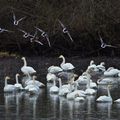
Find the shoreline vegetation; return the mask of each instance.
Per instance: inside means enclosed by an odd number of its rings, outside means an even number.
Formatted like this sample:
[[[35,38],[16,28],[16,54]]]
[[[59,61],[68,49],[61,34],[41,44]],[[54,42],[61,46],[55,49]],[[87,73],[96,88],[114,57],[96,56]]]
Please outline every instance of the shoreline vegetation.
[[[79,56],[83,57],[100,56],[120,56],[120,9],[120,1],[108,0],[104,1],[104,0],[99,1],[99,0],[94,1],[92,0],[65,0],[67,1],[59,0],[5,0],[0,1],[0,27],[3,28],[14,31],[13,33],[0,33],[0,51],[6,51],[10,54],[18,54],[26,56],[57,56],[63,54],[66,56]],[[34,26],[38,26],[40,28],[44,30],[48,33],[52,47],[50,48],[47,43],[45,39],[40,37],[40,41],[45,45],[42,46],[36,43],[30,43],[29,39],[24,39],[21,34],[18,30],[18,28],[25,30],[31,33],[34,33]],[[99,32],[103,39],[107,43],[117,46],[117,48],[105,48],[101,50],[99,36],[98,34]],[[58,21],[58,19],[62,21],[69,31],[74,41],[73,44],[70,40],[69,37],[62,32],[62,29]],[[19,24],[19,26],[14,26],[13,24],[12,11],[14,11],[18,19],[22,17],[26,16],[26,19]]]

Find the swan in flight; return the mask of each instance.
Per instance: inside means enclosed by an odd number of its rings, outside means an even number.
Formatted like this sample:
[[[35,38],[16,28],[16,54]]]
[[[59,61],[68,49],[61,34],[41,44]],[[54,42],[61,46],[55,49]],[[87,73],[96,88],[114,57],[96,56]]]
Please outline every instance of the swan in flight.
[[[49,47],[51,47],[51,45],[48,34],[44,31],[41,29],[37,27],[35,27],[37,30],[41,32],[41,35],[44,39],[45,37],[48,43]]]
[[[101,36],[100,37],[100,33],[99,36],[101,44],[101,48],[112,47],[112,48],[116,48],[118,47],[108,44],[104,43],[104,42]]]
[[[65,57],[62,55],[60,55],[59,58],[62,58],[63,61],[62,62],[60,65],[60,66],[64,71],[73,70],[75,67],[70,63],[65,63]]]
[[[39,87],[45,87],[45,85],[43,83],[36,80],[35,79],[38,77],[34,75],[33,78],[34,80],[31,80],[26,83],[26,87],[27,86],[31,84],[34,84]]]
[[[17,72],[16,77],[16,83],[14,85],[17,91],[18,90],[22,90],[23,88],[21,84],[20,84],[18,80],[18,76],[20,76]]]
[[[0,28],[0,33],[7,32],[14,32],[3,28]]]
[[[28,66],[27,67],[27,63],[25,57],[22,57],[22,59],[24,63],[24,65],[21,69],[21,70],[24,74],[29,76],[31,74],[37,73],[36,72],[32,67]]]
[[[27,32],[21,29],[17,29],[23,33],[23,37],[26,38],[30,37],[34,37],[34,36]]]
[[[35,42],[41,44],[39,45],[43,45],[43,43],[38,40],[39,38],[37,35],[37,30],[36,30],[33,36],[33,37],[30,38],[30,42]]]
[[[58,18],[58,21],[63,29],[63,31],[62,29],[63,33],[67,34],[72,42],[73,42],[73,40],[68,30],[60,20]]]
[[[13,21],[14,25],[18,26],[16,25],[18,25],[20,21],[24,20],[26,17],[26,16],[23,17],[17,20],[14,12],[13,13]]]
[[[4,92],[14,92],[15,90],[15,86],[11,84],[8,84],[7,81],[8,80],[11,78],[7,76],[6,75],[5,80]]]
[[[101,96],[99,98],[98,97],[96,101],[99,102],[112,102],[113,101],[110,93],[110,89],[111,85],[109,85],[108,84],[107,89],[108,96],[105,95]]]

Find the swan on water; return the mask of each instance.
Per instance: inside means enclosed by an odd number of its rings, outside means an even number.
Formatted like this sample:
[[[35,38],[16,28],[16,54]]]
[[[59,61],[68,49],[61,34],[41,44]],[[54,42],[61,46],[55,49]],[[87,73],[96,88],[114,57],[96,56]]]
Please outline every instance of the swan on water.
[[[16,83],[14,85],[17,91],[18,90],[23,90],[22,84],[20,84],[18,80],[18,76],[20,76],[17,72],[16,77]]]
[[[110,93],[110,89],[111,85],[108,85],[107,88],[107,92],[108,96],[105,95],[101,96],[99,98],[98,97],[96,101],[99,102],[112,102],[113,101]]]
[[[60,55],[59,58],[62,58],[63,61],[62,62],[60,65],[60,66],[64,71],[73,70],[75,67],[70,63],[65,63],[65,57],[62,55]]]
[[[27,67],[27,63],[25,57],[22,57],[22,59],[24,63],[24,65],[21,69],[21,70],[24,74],[29,76],[30,75],[34,73],[36,73],[36,72],[32,67],[28,66]]]
[[[14,92],[15,90],[15,86],[11,84],[8,84],[7,81],[8,80],[11,78],[7,76],[6,75],[5,80],[4,92]]]

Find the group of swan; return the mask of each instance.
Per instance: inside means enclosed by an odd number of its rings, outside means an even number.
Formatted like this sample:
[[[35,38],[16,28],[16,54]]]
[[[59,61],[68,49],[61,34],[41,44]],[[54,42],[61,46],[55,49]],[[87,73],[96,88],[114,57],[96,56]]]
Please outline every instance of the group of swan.
[[[40,87],[44,87],[45,85],[43,83],[36,80],[35,79],[37,78],[34,74],[32,78],[31,75],[37,72],[32,68],[33,67],[27,66],[27,63],[25,57],[22,57],[22,59],[24,63],[24,65],[21,69],[21,70],[23,73],[23,74],[27,76],[27,80],[26,78],[23,82],[22,80],[23,84],[23,85],[19,83],[18,78],[18,76],[20,76],[17,72],[15,79],[16,77],[16,83],[14,85],[10,84],[8,84],[8,80],[11,78],[8,76],[5,77],[5,81],[4,92],[12,92],[16,91],[25,90],[31,93],[32,94],[38,94],[40,89]],[[23,87],[24,85],[24,89]]]
[[[110,77],[114,78],[117,74],[118,77],[120,75],[120,71],[119,70],[112,67],[111,67],[106,70],[104,61],[103,63],[102,61],[100,64],[96,65],[93,60],[90,61],[90,65],[88,66],[86,71],[80,76],[75,80],[76,75],[72,70],[75,68],[71,63],[65,63],[65,59],[63,55],[60,55],[59,59],[60,58],[64,59],[63,60],[61,64],[60,63],[60,67],[58,66],[51,66],[48,68],[47,81],[48,83],[50,80],[53,81],[53,85],[50,87],[49,92],[52,93],[58,94],[60,96],[66,96],[67,99],[74,99],[76,101],[81,101],[85,100],[86,95],[92,95],[96,94],[97,90],[97,85],[102,84],[106,84],[108,85],[107,89],[108,93],[108,96],[101,96],[95,101],[100,102],[108,102],[112,101],[112,98],[110,94],[110,85],[108,84],[113,84],[116,82],[111,82],[114,80],[110,79]],[[72,71],[71,73],[71,76],[69,76],[68,84],[66,84],[62,85],[62,82],[64,82],[59,75],[60,74],[63,72],[69,73],[69,71]],[[94,83],[91,76],[95,74],[100,74],[102,77],[95,82]],[[77,88],[81,86],[82,85],[86,85],[86,89],[84,90],[80,90]],[[114,102],[120,102],[120,99],[119,99]],[[58,88],[57,82],[59,83],[59,87]]]

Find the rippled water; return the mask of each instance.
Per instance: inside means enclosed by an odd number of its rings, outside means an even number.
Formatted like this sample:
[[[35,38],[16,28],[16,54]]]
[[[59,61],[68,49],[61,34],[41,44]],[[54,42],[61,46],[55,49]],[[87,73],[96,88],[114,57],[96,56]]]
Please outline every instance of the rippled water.
[[[57,95],[49,94],[49,87],[42,89],[41,90],[39,94],[40,95],[33,96],[29,96],[29,94],[24,92],[17,93],[7,94],[2,93],[2,89],[1,88],[0,101],[0,120],[12,120],[10,119],[19,120],[65,120],[81,120],[85,119],[90,120],[115,120],[119,120],[120,118],[120,104],[118,104],[112,103],[114,104],[108,103],[99,103],[95,102],[97,96],[101,95],[106,94],[106,89],[102,89],[103,87],[99,86],[99,90],[101,92],[99,93],[95,96],[87,96],[86,101],[84,102],[76,102],[68,100],[64,97],[60,97]],[[112,95],[113,99],[119,98],[120,96],[120,91],[118,86],[116,84],[111,90]]]

